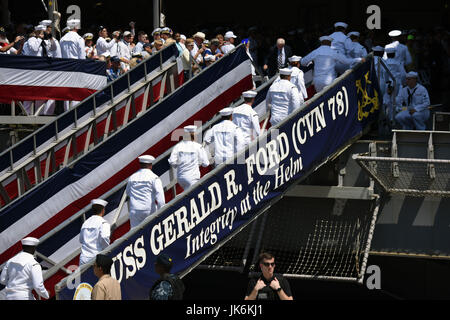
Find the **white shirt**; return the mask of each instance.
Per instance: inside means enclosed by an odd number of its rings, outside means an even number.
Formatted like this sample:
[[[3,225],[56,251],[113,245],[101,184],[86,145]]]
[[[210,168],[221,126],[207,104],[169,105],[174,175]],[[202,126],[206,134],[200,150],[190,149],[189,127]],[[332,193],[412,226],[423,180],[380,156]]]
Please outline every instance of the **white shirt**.
[[[290,67],[288,68],[292,70],[291,76],[291,80],[290,81],[296,86],[301,96],[302,103],[308,96],[304,80],[304,72],[300,69],[296,67],[292,66],[288,66]]]
[[[295,85],[289,81],[285,79],[280,79],[279,81],[275,81],[271,86],[268,91],[266,98],[266,103],[267,109],[271,111],[271,118],[270,122],[272,126],[276,125],[284,119],[295,110],[300,107],[302,101],[300,97],[300,93]]]
[[[234,49],[235,47],[234,45],[228,42],[224,42],[226,43],[221,47],[221,52],[222,50],[223,54],[225,54]]]
[[[402,88],[400,87],[404,84],[406,77],[406,72],[403,66],[399,61],[394,58],[388,58],[385,62],[385,63],[392,74],[395,78],[397,83],[397,87]]]
[[[347,57],[352,58],[363,58],[367,56],[367,51],[364,46],[363,46],[358,42],[354,41],[356,42],[351,42],[351,44],[348,52],[347,53]]]
[[[43,40],[39,38],[33,36],[28,39],[25,43],[23,47],[23,55],[32,56],[39,56],[41,57],[43,53],[41,44]],[[47,52],[48,50],[50,48],[47,48]]]
[[[333,38],[331,45],[331,46],[335,48],[340,54],[347,55],[348,52],[351,47],[351,39],[347,37],[344,33],[340,31],[336,31],[329,36]]]
[[[194,44],[193,48],[190,52],[190,54],[193,56],[191,57],[195,57],[195,56],[197,53],[199,49],[199,48],[196,42],[194,42]],[[197,57],[197,59],[195,59],[198,64],[202,63],[203,62],[203,58],[201,54],[200,53]]]
[[[48,55],[53,58],[62,58],[62,53],[60,44],[58,40],[53,38],[53,42],[50,40],[45,40],[46,43],[49,48]]]
[[[132,57],[131,51],[129,45],[123,40],[115,44],[110,50],[111,57],[116,56],[120,58],[124,58],[130,61]],[[121,63],[122,68],[126,71],[130,69],[130,68],[129,64],[122,62]]]
[[[305,57],[301,59],[301,64],[306,66],[312,61],[314,61],[314,68],[313,75],[314,79],[320,79],[326,82],[331,83],[336,77],[336,72],[335,70],[336,62],[342,62],[340,63],[351,65],[361,60],[361,58],[356,58],[352,59],[348,58],[344,55],[339,53],[328,45],[321,45],[320,47],[314,50]]]
[[[385,49],[390,48],[395,48],[395,55],[394,59],[395,59],[401,63],[403,67],[412,63],[412,58],[410,54],[409,50],[407,46],[402,44],[398,41],[395,41],[385,46]],[[387,55],[386,50],[383,57],[386,61]]]
[[[93,54],[92,58],[93,57],[98,55],[97,49],[96,51],[96,47],[93,46],[91,47],[86,46],[85,49],[86,54],[86,58],[91,54]]]
[[[143,45],[146,43],[142,42],[138,42],[134,48],[133,47],[132,53],[141,53],[144,49],[143,50]]]
[[[103,37],[99,37],[96,43],[97,54],[100,56],[101,55],[106,52],[110,52],[111,48],[118,43],[113,39],[108,43]]]
[[[240,128],[230,120],[224,120],[217,124],[205,133],[204,140],[207,144],[215,143],[214,144],[215,153],[214,158],[216,165],[221,163],[234,156],[234,154],[242,149],[245,145],[245,139],[244,134]]]
[[[202,145],[194,141],[181,141],[174,147],[168,160],[169,164],[175,168],[177,168],[177,178],[187,178],[200,179],[200,173],[199,166],[207,167],[209,164],[208,156],[205,150]]]
[[[142,168],[132,175],[128,180],[126,188],[126,192],[129,198],[129,204],[130,210],[138,210],[155,212],[165,204],[164,192],[160,178],[149,169]]]
[[[109,223],[102,217],[98,215],[93,215],[83,223],[80,233],[79,240],[81,244],[80,265],[86,263],[90,260],[94,258],[100,252],[106,248],[110,243],[111,228]]]
[[[233,115],[232,120],[234,124],[241,128],[244,134],[245,139],[245,143],[248,144],[255,138],[260,135],[260,129],[259,118],[257,112],[253,109],[251,105],[245,103],[233,109]]]
[[[6,286],[4,290],[6,295],[6,300],[35,300],[32,291],[33,289],[41,296],[46,299],[49,299],[49,294],[44,286],[42,273],[42,269],[38,262],[34,259],[33,255],[25,252],[20,252],[15,256],[9,260],[8,260],[3,269],[0,278],[0,283]]]
[[[399,92],[396,98],[396,104],[399,106],[408,106],[413,108],[417,111],[422,111],[426,110],[429,105],[430,107],[430,100],[428,92],[426,88],[420,84],[417,83],[415,87],[412,89],[407,86],[403,87]],[[411,103],[408,105],[408,98],[410,92],[412,96]]]
[[[61,38],[60,43],[62,55],[63,58],[82,59],[86,59],[85,48],[85,42],[83,38],[77,33],[73,31],[69,31],[66,35]]]

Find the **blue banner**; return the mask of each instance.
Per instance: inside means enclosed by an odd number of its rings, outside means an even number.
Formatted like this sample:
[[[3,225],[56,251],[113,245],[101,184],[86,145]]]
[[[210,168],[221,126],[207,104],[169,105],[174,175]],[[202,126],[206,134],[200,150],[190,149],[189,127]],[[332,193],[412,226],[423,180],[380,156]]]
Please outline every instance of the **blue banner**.
[[[122,299],[148,299],[149,290],[158,277],[154,269],[155,256],[163,252],[172,257],[174,262],[173,273],[182,273],[198,262],[242,227],[246,225],[258,215],[274,200],[281,196],[287,188],[308,174],[362,134],[372,121],[377,120],[380,103],[379,86],[370,58],[364,63],[359,65],[349,74],[319,96],[313,98],[305,108],[293,114],[227,163],[219,166],[200,180],[196,185],[176,198],[156,214],[148,218],[139,230],[133,229],[121,239],[117,241],[105,251],[113,257],[112,275],[121,282]],[[59,283],[56,289],[59,299],[80,299],[83,292],[94,286],[98,279],[94,275],[91,267],[87,266],[77,273]]]

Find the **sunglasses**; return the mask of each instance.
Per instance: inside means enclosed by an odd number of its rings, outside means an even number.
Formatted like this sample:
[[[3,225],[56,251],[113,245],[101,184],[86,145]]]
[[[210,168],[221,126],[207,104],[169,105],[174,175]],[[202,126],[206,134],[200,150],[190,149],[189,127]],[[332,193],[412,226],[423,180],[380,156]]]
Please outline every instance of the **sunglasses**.
[[[266,262],[262,264],[266,267],[272,266],[273,268],[275,265],[274,261],[273,263],[271,263]]]

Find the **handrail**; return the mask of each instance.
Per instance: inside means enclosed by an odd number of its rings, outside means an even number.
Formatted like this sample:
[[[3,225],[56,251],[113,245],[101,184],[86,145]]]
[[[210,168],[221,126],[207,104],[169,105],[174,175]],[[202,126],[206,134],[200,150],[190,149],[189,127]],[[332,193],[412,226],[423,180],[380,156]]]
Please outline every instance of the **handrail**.
[[[55,234],[75,221],[85,214],[89,211],[92,205],[88,204],[83,208],[60,224],[51,231],[40,238],[41,243],[45,242]],[[125,186],[128,179],[125,179],[120,183],[100,197],[106,198],[112,195]],[[173,147],[171,147],[159,156],[157,158],[154,163],[154,165],[158,163],[167,157],[170,153]],[[221,117],[215,116],[212,120],[201,127],[206,129],[210,124],[211,121],[217,121]],[[172,180],[167,187],[165,185],[165,191],[169,189],[174,184]],[[75,164],[79,159],[76,159],[68,165],[71,166]],[[228,53],[230,54],[239,48],[241,46],[237,46],[237,47]],[[94,147],[94,149],[100,147],[103,141]],[[170,95],[174,93],[181,88],[177,88],[175,91],[171,92]],[[117,218],[120,216],[120,211],[118,209]],[[194,79],[195,78],[190,78],[185,84]],[[152,108],[156,107],[157,103],[151,107]],[[201,71],[203,71],[210,67],[209,66]],[[235,104],[242,101],[242,99],[235,103]],[[116,217],[114,222],[118,222],[117,221]],[[125,203],[124,199],[121,203]],[[136,118],[131,121],[135,121],[137,117]],[[262,88],[266,88],[263,85]],[[1,265],[0,267],[0,268],[4,265]]]
[[[158,52],[160,59],[159,70],[154,70],[149,74],[147,71],[147,65],[151,59],[151,57],[141,62],[133,69],[109,84],[99,92],[97,92],[84,100],[72,109],[67,111],[52,122],[34,132],[23,140],[32,141],[32,147],[29,142],[29,149],[25,153],[27,158],[22,157],[23,160],[18,164],[14,166],[13,151],[20,145],[17,144],[4,151],[0,156],[9,153],[9,159],[12,170],[4,172],[0,179],[0,183],[10,178],[44,155],[64,141],[76,138],[76,133],[85,130],[91,126],[95,126],[97,120],[102,116],[111,112],[119,104],[130,98],[130,95],[148,85],[151,85],[154,80],[161,76],[161,74],[169,71],[176,66],[177,62],[172,60],[173,55],[168,57],[167,61],[168,65],[163,67],[162,60],[163,50]],[[109,105],[107,100],[102,102],[103,108],[98,109],[96,97],[112,89],[115,83],[126,77],[128,86],[118,94],[114,102]],[[37,136],[42,130],[46,130],[51,125],[55,131],[53,138],[55,141],[48,143],[48,139],[38,146],[37,140]],[[58,130],[58,120],[71,112],[73,112],[74,122],[68,125],[62,130]],[[53,165],[52,173],[59,170],[63,167],[67,166],[68,161],[68,146],[66,146],[66,155],[62,166],[54,167]],[[130,78],[133,72],[142,72],[134,74],[138,77],[144,72],[144,77],[137,80],[131,84]],[[88,111],[84,110],[84,115],[78,117],[78,108],[82,108],[85,103],[89,107]],[[44,178],[36,176],[36,182],[33,187],[37,186],[50,176],[46,174]],[[19,196],[14,199],[9,199],[3,208],[11,204],[25,192],[19,192]],[[85,118],[81,126],[78,120]],[[170,48],[175,49],[172,45],[164,49]],[[165,88],[165,85],[161,84],[161,89]],[[87,104],[91,99],[93,103]],[[40,145],[44,147],[39,149]],[[147,109],[143,106],[143,110]],[[125,121],[123,125],[127,125]],[[86,145],[84,149],[86,152]]]
[[[52,125],[59,122],[58,121],[73,111],[75,114],[75,122],[79,120],[76,111],[85,105],[89,106],[88,102],[92,101],[92,107],[83,116],[92,111],[96,117],[97,106],[96,103],[96,98],[102,95],[110,96],[107,92],[111,91],[114,85],[125,78],[130,78],[134,74],[144,71],[145,79],[148,75],[147,64],[151,61],[155,60],[159,57],[160,70],[162,70],[162,60],[163,54],[169,53],[171,49],[174,53],[179,51],[176,48],[175,44],[170,45],[157,52],[157,55],[155,55],[143,60],[132,69],[113,81],[108,83],[103,89],[97,91],[77,104],[71,109],[68,110],[56,117],[54,121],[43,126],[24,139],[0,153],[0,157],[12,152],[14,149],[28,141],[32,141],[37,135]],[[69,127],[70,125],[63,128],[59,128],[63,130],[58,130],[57,126],[55,126],[54,138],[58,136],[58,134]],[[132,85],[137,84],[128,81],[128,93],[130,90]],[[36,153],[36,149],[40,147],[36,145],[34,149],[29,151]],[[14,170],[14,163],[11,163],[11,169]],[[114,99],[114,96],[110,97]]]

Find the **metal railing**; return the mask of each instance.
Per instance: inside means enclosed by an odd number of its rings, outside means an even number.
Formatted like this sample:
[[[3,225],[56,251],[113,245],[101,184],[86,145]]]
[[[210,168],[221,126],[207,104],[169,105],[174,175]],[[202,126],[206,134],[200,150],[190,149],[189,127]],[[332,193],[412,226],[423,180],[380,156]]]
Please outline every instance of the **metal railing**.
[[[155,98],[153,94],[153,81],[162,76],[158,100],[163,99],[167,81],[169,85],[169,93],[175,90],[176,83],[173,78],[177,72],[176,54],[179,54],[174,44],[156,53],[156,55],[141,62],[134,68],[109,84],[103,89],[90,96],[61,115],[52,122],[39,129],[23,140],[0,154],[0,163],[3,173],[0,179],[0,194],[7,206],[12,200],[5,188],[5,183],[8,184],[16,180],[18,189],[18,198],[22,195],[45,180],[50,176],[86,152],[113,132],[124,126],[133,118],[143,113],[147,108],[155,103]],[[144,97],[140,114],[136,113],[135,98],[142,89]],[[97,135],[97,123],[102,117],[106,117],[106,125],[102,138]],[[56,163],[55,153],[65,147],[62,163]],[[86,139],[84,145],[80,146],[77,142],[77,137],[86,131]],[[125,108],[123,119],[117,119],[117,112],[123,103]],[[30,181],[27,171],[34,170],[34,181]],[[41,173],[41,164],[45,160],[45,170]]]
[[[48,279],[61,270],[67,274],[72,273],[64,266],[69,262],[75,258],[80,252],[80,248],[78,248],[61,261],[57,262],[52,261],[50,258],[38,252],[36,253],[39,258],[45,261],[52,266],[44,272],[44,280]],[[92,204],[89,204],[39,239],[41,245],[50,239],[59,232],[72,224],[77,222],[80,218],[84,221],[86,220],[86,214],[92,209]],[[128,215],[120,218],[124,206],[127,205],[127,197],[125,191],[123,189],[119,205],[115,210],[114,216],[111,222],[111,229],[113,230],[124,223],[128,220]],[[102,199],[106,199],[112,196],[126,187],[127,178],[113,188],[101,196]],[[152,166],[156,166],[163,161],[167,161],[174,147],[173,146],[157,157]],[[176,193],[175,186],[177,182],[176,176],[172,173],[169,183],[164,186],[164,191],[172,190],[175,199]],[[220,120],[220,116],[215,115],[209,122],[202,125],[201,131],[204,132],[210,128]],[[273,82],[276,78],[275,76],[255,91],[262,91]],[[235,107],[243,103],[243,98],[241,98],[230,106]],[[267,117],[263,117],[262,121]],[[0,269],[4,266],[2,265]]]

